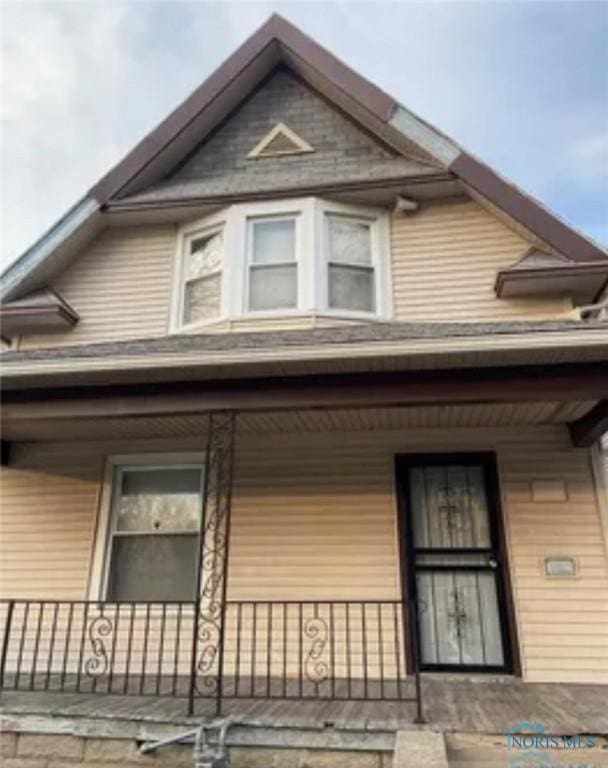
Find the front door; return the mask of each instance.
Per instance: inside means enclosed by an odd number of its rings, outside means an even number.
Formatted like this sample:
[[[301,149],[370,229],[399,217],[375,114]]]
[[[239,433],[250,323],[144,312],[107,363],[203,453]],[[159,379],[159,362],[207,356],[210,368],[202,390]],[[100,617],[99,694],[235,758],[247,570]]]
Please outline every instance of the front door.
[[[422,670],[451,671],[510,672],[512,667],[506,607],[505,566],[499,528],[496,474],[493,456],[485,454],[447,456],[398,456],[397,467],[402,523],[401,527],[405,557],[404,587],[417,605],[420,661]]]

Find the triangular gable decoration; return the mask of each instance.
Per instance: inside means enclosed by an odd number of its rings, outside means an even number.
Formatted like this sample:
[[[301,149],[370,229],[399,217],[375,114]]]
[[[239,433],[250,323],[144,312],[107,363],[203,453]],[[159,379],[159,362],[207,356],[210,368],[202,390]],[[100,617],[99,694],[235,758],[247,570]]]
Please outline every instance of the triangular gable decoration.
[[[266,157],[314,152],[313,147],[296,133],[283,123],[279,122],[259,142],[248,155],[249,158]]]

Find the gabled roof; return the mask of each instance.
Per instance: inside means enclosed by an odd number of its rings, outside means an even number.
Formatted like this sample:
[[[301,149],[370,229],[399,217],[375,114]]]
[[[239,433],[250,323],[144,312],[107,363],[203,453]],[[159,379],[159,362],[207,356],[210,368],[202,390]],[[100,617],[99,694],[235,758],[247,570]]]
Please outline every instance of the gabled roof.
[[[81,243],[100,229],[100,213],[158,182],[223,121],[232,110],[280,63],[286,66],[355,121],[397,152],[437,169],[438,174],[456,179],[481,200],[498,209],[532,236],[562,254],[574,264],[608,264],[607,252],[566,224],[530,197],[462,149],[448,137],[416,116],[383,91],[362,77],[283,18],[275,14],[249,38],[198,88],[96,184],[76,206],[4,273],[0,287],[0,298],[6,300],[41,287],[58,265],[64,265]]]

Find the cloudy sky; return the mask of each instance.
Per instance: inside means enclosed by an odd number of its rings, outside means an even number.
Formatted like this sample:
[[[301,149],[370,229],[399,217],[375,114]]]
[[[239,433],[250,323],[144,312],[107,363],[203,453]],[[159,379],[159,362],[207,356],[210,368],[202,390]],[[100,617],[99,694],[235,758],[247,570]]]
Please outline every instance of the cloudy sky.
[[[600,241],[608,244],[608,2],[397,2],[213,2],[74,0],[67,2],[0,1],[2,48],[0,118],[1,266],[10,263],[179,102],[273,12],[277,10],[372,81],[553,208],[562,217]]]

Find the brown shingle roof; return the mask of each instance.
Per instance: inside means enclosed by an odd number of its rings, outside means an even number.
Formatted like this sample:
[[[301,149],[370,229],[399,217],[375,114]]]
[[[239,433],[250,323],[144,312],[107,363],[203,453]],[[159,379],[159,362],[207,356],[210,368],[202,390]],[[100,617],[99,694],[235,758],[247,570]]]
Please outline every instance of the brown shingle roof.
[[[608,323],[596,321],[545,321],[541,322],[459,323],[374,323],[316,329],[256,332],[239,332],[175,335],[157,338],[110,342],[4,353],[0,356],[3,362],[159,355],[201,352],[229,351],[302,347],[326,344],[352,344],[393,342],[423,339],[442,339],[462,337],[505,335],[588,330],[604,330],[608,333]]]

